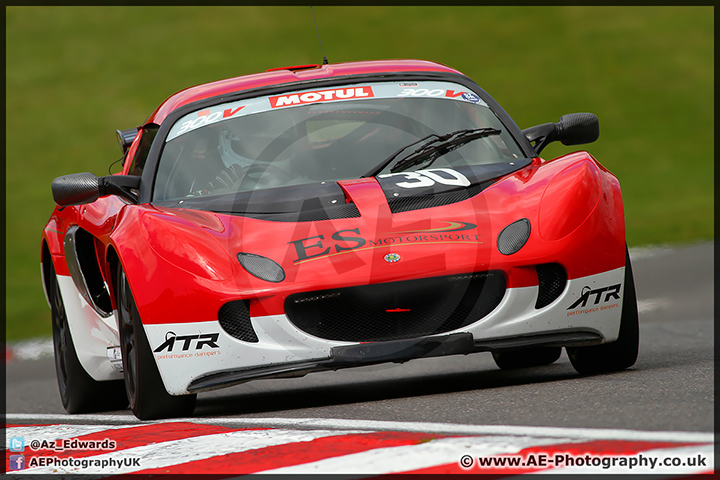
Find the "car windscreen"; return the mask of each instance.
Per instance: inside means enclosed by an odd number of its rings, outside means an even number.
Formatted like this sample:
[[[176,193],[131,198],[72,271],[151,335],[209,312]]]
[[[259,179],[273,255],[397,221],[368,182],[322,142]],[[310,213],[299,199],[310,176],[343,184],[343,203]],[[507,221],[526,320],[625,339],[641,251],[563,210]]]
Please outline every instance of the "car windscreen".
[[[233,196],[273,189],[303,185],[323,185],[341,180],[358,178],[369,174],[380,179],[395,176],[399,183],[405,177],[413,178],[413,172],[431,168],[441,172],[435,176],[451,180],[487,169],[507,173],[518,168],[516,162],[524,157],[521,149],[494,113],[480,97],[461,85],[449,82],[424,81],[415,83],[385,82],[349,85],[319,90],[310,89],[219,104],[183,115],[171,128],[162,151],[154,184],[153,202],[161,202],[202,197]],[[458,186],[473,182],[456,180]]]

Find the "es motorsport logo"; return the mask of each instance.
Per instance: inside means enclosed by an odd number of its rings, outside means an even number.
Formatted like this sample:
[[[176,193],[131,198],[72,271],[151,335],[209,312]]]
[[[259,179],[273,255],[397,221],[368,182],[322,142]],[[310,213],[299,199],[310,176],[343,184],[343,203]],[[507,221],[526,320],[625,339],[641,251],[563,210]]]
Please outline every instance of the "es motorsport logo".
[[[316,259],[338,255],[352,251],[371,249],[390,245],[434,243],[448,242],[453,243],[481,243],[479,234],[461,234],[457,232],[477,229],[477,225],[468,222],[450,221],[444,221],[447,225],[443,227],[428,229],[419,229],[395,232],[387,232],[384,236],[372,239],[363,237],[359,228],[339,230],[329,235],[329,239],[323,234],[304,238],[288,242],[289,246],[293,244],[297,257],[292,263],[297,264]]]

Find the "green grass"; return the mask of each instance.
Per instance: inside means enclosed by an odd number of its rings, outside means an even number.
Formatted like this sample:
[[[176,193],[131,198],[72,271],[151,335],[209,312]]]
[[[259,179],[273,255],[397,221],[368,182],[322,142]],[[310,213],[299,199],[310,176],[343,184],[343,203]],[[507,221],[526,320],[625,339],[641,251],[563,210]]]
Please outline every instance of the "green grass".
[[[331,62],[392,58],[418,58],[441,62],[465,72],[489,92],[523,128],[556,120],[564,113],[591,111],[600,117],[601,139],[586,148],[620,179],[624,195],[629,246],[663,243],[677,244],[713,238],[713,85],[713,7],[321,7],[314,7],[326,55]],[[55,176],[88,170],[101,176],[120,155],[113,131],[139,125],[169,94],[192,85],[281,66],[321,62],[322,56],[308,7],[6,7],[6,175],[7,339],[50,335],[49,310],[43,297],[39,271],[40,233],[54,206],[49,185]],[[569,152],[569,148],[555,143],[542,152],[546,159]]]

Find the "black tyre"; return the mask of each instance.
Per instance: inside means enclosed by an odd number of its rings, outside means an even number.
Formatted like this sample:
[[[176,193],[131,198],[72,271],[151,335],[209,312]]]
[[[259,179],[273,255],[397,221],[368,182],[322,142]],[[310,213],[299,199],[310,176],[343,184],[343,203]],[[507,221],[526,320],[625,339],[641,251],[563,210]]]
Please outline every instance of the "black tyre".
[[[126,393],[130,403],[130,407],[137,418],[144,420],[188,416],[192,414],[196,401],[196,394],[183,395],[179,396],[170,395],[165,388],[147,339],[132,293],[123,269],[119,265],[117,271],[116,293],[119,328]]]
[[[66,312],[52,262],[48,260],[49,264],[47,272],[48,288],[48,295],[51,305],[53,340],[55,364],[59,390],[63,406],[67,412],[72,414],[119,410],[127,408],[128,402],[125,392],[123,380],[95,381],[85,370],[78,358],[70,331]]]
[[[561,347],[530,347],[511,351],[493,352],[492,354],[497,366],[504,370],[542,366],[551,364],[559,359],[562,350]]]
[[[625,289],[622,308],[620,329],[618,339],[613,342],[596,346],[580,347],[570,347],[566,349],[571,362],[576,371],[581,374],[592,374],[613,372],[622,370],[634,365],[637,359],[639,346],[639,330],[637,302],[633,276],[629,254],[626,249]]]

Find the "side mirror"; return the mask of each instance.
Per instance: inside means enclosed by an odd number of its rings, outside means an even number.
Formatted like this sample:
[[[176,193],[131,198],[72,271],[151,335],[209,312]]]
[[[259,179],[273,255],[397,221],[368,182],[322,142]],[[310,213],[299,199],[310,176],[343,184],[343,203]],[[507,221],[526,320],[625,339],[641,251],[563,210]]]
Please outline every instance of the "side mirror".
[[[599,136],[599,122],[597,116],[591,113],[576,113],[563,115],[557,123],[549,123],[528,128],[522,132],[531,143],[537,154],[538,154],[550,143],[554,141],[560,141],[565,145],[577,145],[595,142]]]
[[[93,202],[102,196],[116,195],[127,200],[133,204],[137,204],[137,191],[140,186],[141,177],[128,175],[111,175],[99,178],[90,172],[67,175],[55,178],[52,183],[52,192],[55,202],[61,206],[79,205]]]
[[[124,130],[116,130],[116,136],[119,144],[124,155],[136,137],[138,132],[138,127]]]

